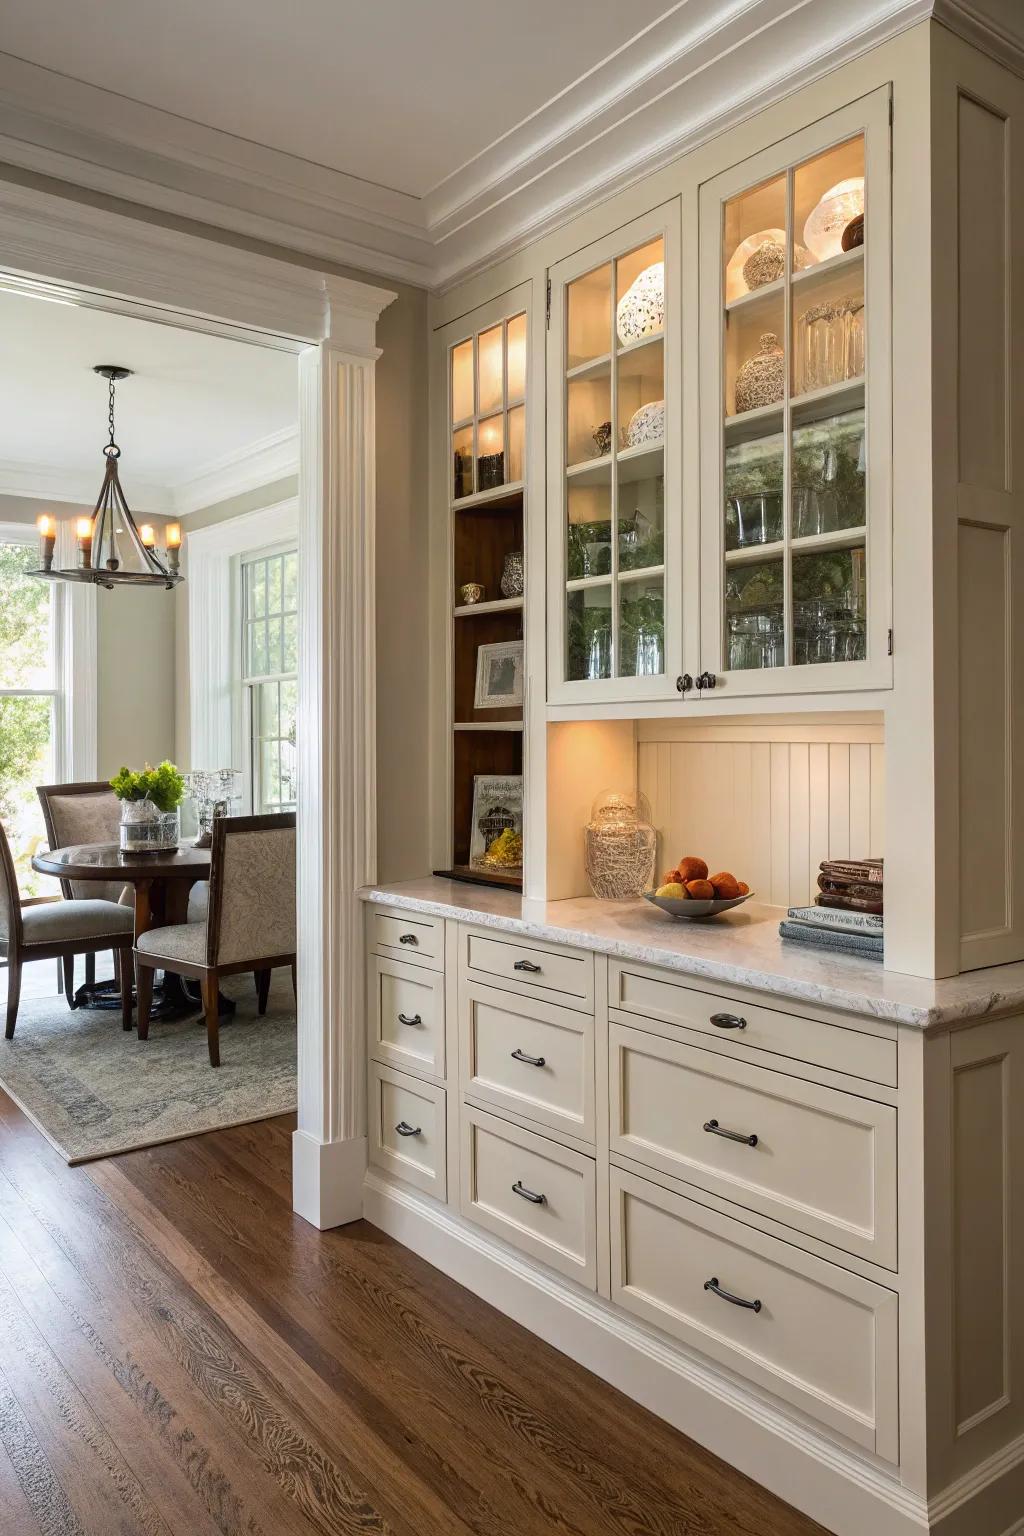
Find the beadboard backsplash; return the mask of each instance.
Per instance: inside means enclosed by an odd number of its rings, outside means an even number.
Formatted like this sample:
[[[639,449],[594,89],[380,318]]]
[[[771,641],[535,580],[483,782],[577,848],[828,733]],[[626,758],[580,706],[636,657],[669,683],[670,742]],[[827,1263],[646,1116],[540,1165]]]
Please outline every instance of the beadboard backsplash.
[[[658,874],[687,852],[705,857],[714,869],[729,869],[763,900],[782,906],[805,904],[814,897],[819,862],[828,857],[881,857],[884,853],[884,750],[882,722],[872,716],[756,717],[726,721],[642,721],[636,727],[638,785],[650,800],[653,822],[659,833]]]

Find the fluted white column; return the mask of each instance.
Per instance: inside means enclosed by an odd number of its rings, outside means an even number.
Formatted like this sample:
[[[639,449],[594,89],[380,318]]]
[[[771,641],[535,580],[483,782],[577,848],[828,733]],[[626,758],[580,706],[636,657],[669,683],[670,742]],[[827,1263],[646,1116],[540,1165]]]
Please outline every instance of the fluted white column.
[[[298,746],[298,1126],[293,1139],[293,1204],[298,1213],[322,1229],[362,1216],[362,1180],[366,1162],[366,1029],[361,905],[355,893],[376,876],[374,380],[376,319],[394,294],[339,279],[329,285],[330,338],[300,356],[300,485],[299,544],[300,598]]]

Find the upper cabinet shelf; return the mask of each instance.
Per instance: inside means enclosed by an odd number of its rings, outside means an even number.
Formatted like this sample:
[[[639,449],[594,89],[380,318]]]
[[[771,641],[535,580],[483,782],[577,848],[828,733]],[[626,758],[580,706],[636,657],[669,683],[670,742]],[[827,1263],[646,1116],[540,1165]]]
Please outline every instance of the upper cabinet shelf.
[[[889,550],[890,242],[887,92],[880,91],[705,183],[700,197],[701,374],[701,663],[735,694],[802,693],[884,685],[892,678],[887,637],[890,601]]]

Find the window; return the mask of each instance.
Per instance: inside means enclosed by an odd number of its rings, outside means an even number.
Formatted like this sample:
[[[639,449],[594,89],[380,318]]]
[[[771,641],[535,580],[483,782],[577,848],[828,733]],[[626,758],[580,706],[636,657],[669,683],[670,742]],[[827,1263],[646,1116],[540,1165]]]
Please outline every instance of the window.
[[[242,686],[248,737],[251,802],[255,814],[294,810],[296,801],[297,621],[298,550],[287,548],[244,557],[241,564],[242,584]]]
[[[26,573],[38,567],[38,549],[34,529],[0,529],[0,818],[8,835],[22,896],[52,893],[52,882],[33,873],[30,860],[38,845],[46,842],[36,785],[53,781],[57,770],[60,698],[58,682],[59,625],[64,611],[57,585],[32,579]]]

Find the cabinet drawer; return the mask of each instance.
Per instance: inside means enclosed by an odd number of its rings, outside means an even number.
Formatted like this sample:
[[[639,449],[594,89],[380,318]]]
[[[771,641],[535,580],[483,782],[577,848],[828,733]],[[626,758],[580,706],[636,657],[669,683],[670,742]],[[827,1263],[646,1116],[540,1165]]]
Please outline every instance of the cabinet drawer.
[[[895,1038],[874,1035],[680,984],[664,975],[613,960],[609,967],[609,1008],[685,1027],[751,1049],[768,1051],[894,1087],[897,1083],[897,1047]]]
[[[393,1066],[415,1070],[440,1078],[445,1076],[444,975],[373,954],[369,960],[369,987],[373,1037],[372,1056]]]
[[[898,1461],[897,1336],[898,1300],[896,1293],[615,1167],[611,1171],[612,1300],[887,1460]],[[720,1297],[709,1282],[738,1300],[760,1304],[758,1309]]]
[[[593,1290],[596,1286],[596,1188],[594,1160],[465,1104],[461,1110],[463,1141],[461,1214],[525,1252]]]
[[[590,1142],[594,1140],[594,1023],[589,1016],[533,998],[505,992],[467,981],[460,988],[460,1030],[461,1084],[463,1092]]]
[[[463,933],[463,973],[485,983],[496,978],[527,994],[547,997],[554,1002],[591,1013],[594,1008],[594,974],[593,955],[585,951],[575,951],[534,941],[522,943],[509,936],[498,936],[467,929]]]
[[[405,913],[400,911],[371,907],[368,925],[368,942],[371,949],[387,951],[409,963],[426,965],[438,969],[444,969],[444,919],[417,913]]]
[[[610,1150],[700,1186],[827,1243],[890,1268],[896,1268],[896,1109],[887,1105],[612,1022],[610,1029]]]
[[[432,1084],[406,1076],[378,1063],[370,1063],[369,1160],[442,1201],[446,1198],[446,1091]]]

